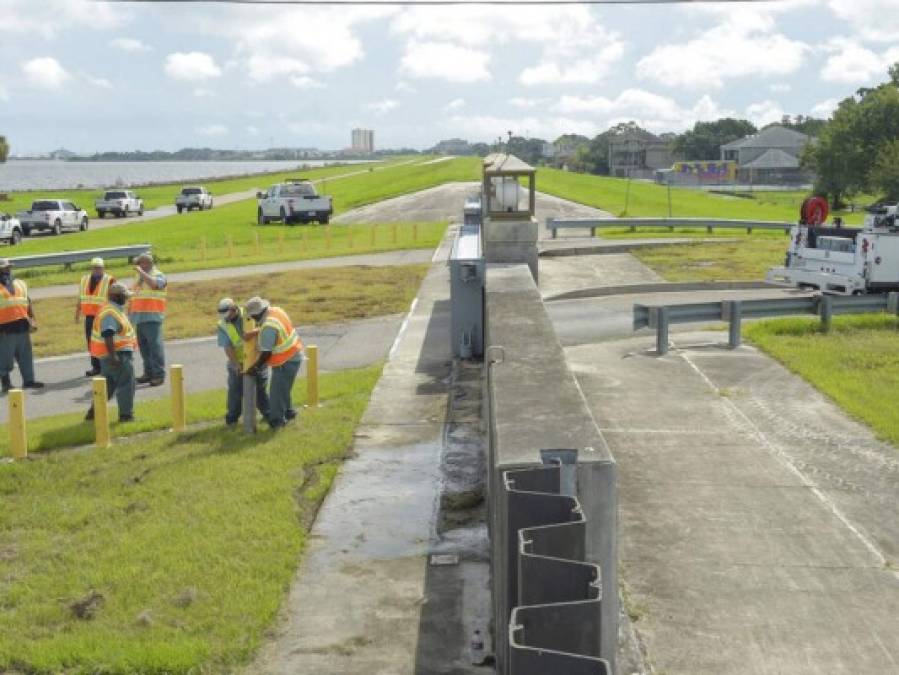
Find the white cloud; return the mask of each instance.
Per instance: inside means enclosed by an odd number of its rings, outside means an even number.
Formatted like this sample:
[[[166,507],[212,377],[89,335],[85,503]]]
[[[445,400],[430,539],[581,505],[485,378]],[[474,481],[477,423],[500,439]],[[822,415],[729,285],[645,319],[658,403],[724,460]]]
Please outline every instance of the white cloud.
[[[322,83],[315,79],[306,75],[295,75],[290,78],[291,84],[295,87],[302,90],[308,90],[321,88],[325,87]]]
[[[547,104],[547,99],[542,99],[519,97],[514,97],[509,100],[510,104],[515,107],[524,109],[531,108],[541,105]]]
[[[593,120],[571,119],[555,115],[544,117],[525,116],[520,118],[483,115],[466,116],[458,115],[450,118],[442,125],[446,133],[478,141],[494,142],[499,135],[505,136],[507,131],[522,135],[527,131],[530,136],[554,139],[565,133],[576,133],[592,136],[603,129]]]
[[[228,133],[228,127],[222,124],[212,124],[199,127],[195,130],[200,134],[208,136],[221,136]]]
[[[364,109],[373,113],[379,116],[385,115],[392,110],[398,107],[398,101],[391,99],[385,99],[365,104]]]
[[[490,56],[487,52],[447,43],[427,42],[422,43],[413,41],[408,44],[400,66],[402,71],[411,77],[422,79],[429,78],[446,80],[451,82],[466,83],[489,80],[491,76],[488,67]]]
[[[696,121],[705,121],[733,115],[733,111],[722,108],[707,95],[702,96],[689,108],[681,106],[672,98],[639,89],[628,89],[613,99],[599,96],[591,97],[563,96],[552,109],[567,115],[589,115],[602,121],[606,128],[617,122],[633,120],[645,128],[654,131],[681,130],[692,127]]]
[[[34,87],[46,89],[55,89],[60,87],[72,77],[54,57],[38,57],[21,63],[22,72],[28,83]]]
[[[776,83],[769,85],[769,90],[774,93],[786,93],[792,91],[792,86],[788,83]]]
[[[819,102],[812,107],[810,112],[812,116],[820,118],[829,118],[838,105],[840,100],[836,98],[831,98]]]
[[[395,91],[403,93],[416,93],[417,89],[408,83],[404,81],[398,81],[395,86]]]
[[[179,52],[170,54],[166,57],[164,69],[167,75],[172,79],[190,82],[197,82],[221,76],[222,71],[213,58],[207,53],[194,51],[185,53]]]
[[[466,102],[464,98],[457,98],[450,101],[444,108],[445,112],[446,111],[460,110],[466,106]]]
[[[126,52],[135,53],[152,51],[152,48],[136,38],[118,37],[109,41],[109,46],[115,49]]]
[[[777,25],[770,13],[758,10],[729,8],[722,22],[686,42],[660,45],[638,61],[637,72],[639,77],[672,87],[721,88],[727,79],[751,76],[781,76],[794,73],[802,66],[811,48],[806,44],[776,32]]]
[[[769,124],[781,121],[785,113],[782,107],[778,102],[771,100],[766,100],[751,104],[746,108],[745,115],[751,121],[758,127],[762,127]]]
[[[550,57],[550,59],[535,66],[525,68],[519,75],[519,82],[527,86],[561,84],[592,84],[602,81],[608,74],[615,63],[620,60],[624,53],[623,43],[615,42],[601,49],[599,53],[589,58],[571,61],[561,58]]]
[[[828,4],[837,17],[852,26],[863,39],[884,42],[895,41],[899,40],[899,2],[895,0],[830,0]]]
[[[854,85],[869,84],[887,80],[887,69],[899,59],[899,48],[891,48],[879,54],[859,44],[853,38],[839,37],[830,40],[824,48],[830,55],[822,69],[820,75],[823,80],[843,84]]]
[[[57,38],[61,34],[69,34],[75,29],[105,30],[117,27],[128,22],[132,15],[131,11],[120,6],[114,7],[111,3],[93,2],[89,0],[1,0],[0,5],[0,34],[5,33],[37,37],[48,40]]]
[[[107,78],[94,76],[84,71],[80,71],[81,78],[93,86],[104,89],[113,89],[113,84]]]

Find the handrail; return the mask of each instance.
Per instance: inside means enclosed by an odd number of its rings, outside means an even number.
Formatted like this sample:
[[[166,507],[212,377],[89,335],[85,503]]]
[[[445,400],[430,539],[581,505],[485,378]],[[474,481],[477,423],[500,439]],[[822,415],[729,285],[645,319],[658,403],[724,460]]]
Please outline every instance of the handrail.
[[[557,238],[557,229],[580,228],[589,228],[593,237],[597,229],[617,228],[628,227],[634,232],[639,227],[667,227],[672,230],[676,227],[693,228],[705,227],[709,233],[715,228],[724,229],[746,229],[747,233],[751,233],[753,229],[783,231],[788,234],[793,224],[788,222],[713,218],[609,218],[587,219],[565,219],[547,218],[546,226],[552,233],[552,238]]]

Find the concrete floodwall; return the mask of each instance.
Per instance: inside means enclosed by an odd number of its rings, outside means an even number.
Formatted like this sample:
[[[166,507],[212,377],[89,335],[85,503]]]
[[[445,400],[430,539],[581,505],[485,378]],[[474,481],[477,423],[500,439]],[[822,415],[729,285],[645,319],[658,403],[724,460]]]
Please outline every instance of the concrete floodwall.
[[[511,541],[518,533],[509,531],[509,514],[503,472],[541,466],[541,449],[569,448],[578,450],[576,470],[576,495],[586,523],[584,558],[601,566],[601,618],[598,638],[599,654],[614,670],[618,628],[617,554],[617,492],[615,463],[570,370],[528,265],[489,265],[487,270],[486,315],[487,374],[485,403],[489,445],[489,515],[494,613],[493,630],[499,673],[508,675],[509,619],[518,599],[514,578]]]

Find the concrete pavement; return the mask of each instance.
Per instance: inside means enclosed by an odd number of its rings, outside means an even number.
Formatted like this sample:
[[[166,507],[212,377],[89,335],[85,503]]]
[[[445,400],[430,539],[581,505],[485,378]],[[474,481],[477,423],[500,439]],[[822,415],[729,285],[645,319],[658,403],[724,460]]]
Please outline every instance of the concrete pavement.
[[[634,337],[567,348],[566,355],[619,465],[621,567],[626,601],[648,661],[658,673],[899,673],[899,578],[896,571],[899,539],[896,505],[899,494],[899,461],[894,447],[878,442],[867,428],[853,421],[811,387],[750,346],[731,351],[702,345],[721,340],[720,334],[693,332],[674,336],[681,349],[661,358],[645,354],[651,340]]]
[[[320,370],[338,370],[366,366],[385,358],[402,322],[402,315],[392,315],[344,323],[315,326],[300,326],[300,333],[305,345],[314,344],[319,347]],[[36,376],[48,385],[41,391],[26,391],[26,411],[29,419],[61,413],[86,410],[90,402],[90,380],[83,375],[89,364],[86,353],[40,359],[36,363]],[[181,363],[184,367],[186,389],[189,393],[226,387],[225,361],[222,349],[217,346],[214,336],[166,342],[166,365]],[[136,401],[159,399],[171,395],[167,384],[159,387],[138,386]],[[0,423],[8,419],[7,405],[0,405]],[[14,386],[20,383],[17,369],[13,375]],[[135,361],[135,368],[138,372],[142,363],[138,355]]]

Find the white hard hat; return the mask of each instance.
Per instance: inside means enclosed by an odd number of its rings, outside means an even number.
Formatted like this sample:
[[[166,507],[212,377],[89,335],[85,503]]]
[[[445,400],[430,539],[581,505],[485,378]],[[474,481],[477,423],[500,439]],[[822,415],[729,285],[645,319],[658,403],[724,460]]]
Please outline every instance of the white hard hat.
[[[99,257],[96,257],[92,258],[91,263],[90,263],[92,267],[104,267],[104,262],[103,258]]]
[[[217,309],[218,313],[222,314],[227,313],[231,309],[235,307],[236,305],[235,301],[231,298],[226,297],[221,299],[218,304]]]
[[[259,296],[255,296],[247,301],[246,305],[246,309],[250,316],[255,316],[261,313],[270,307],[269,301],[261,298]]]

